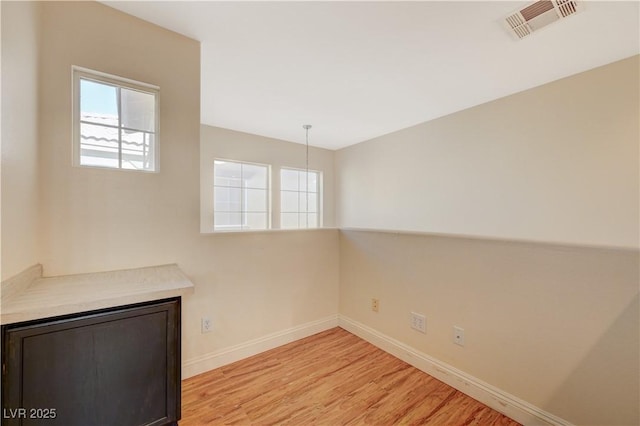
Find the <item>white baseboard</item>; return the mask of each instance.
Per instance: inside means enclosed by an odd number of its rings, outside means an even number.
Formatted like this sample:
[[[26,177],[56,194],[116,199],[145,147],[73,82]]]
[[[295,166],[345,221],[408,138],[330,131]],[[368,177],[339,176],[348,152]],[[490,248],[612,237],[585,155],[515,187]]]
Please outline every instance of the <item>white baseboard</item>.
[[[546,425],[571,426],[571,423],[541,409],[434,358],[350,318],[340,315],[338,324],[342,328],[373,344],[374,345],[469,396],[504,414],[514,420],[525,425]]]
[[[338,314],[277,332],[237,345],[187,360],[182,363],[182,378],[185,379],[231,363],[312,335],[338,326]]]

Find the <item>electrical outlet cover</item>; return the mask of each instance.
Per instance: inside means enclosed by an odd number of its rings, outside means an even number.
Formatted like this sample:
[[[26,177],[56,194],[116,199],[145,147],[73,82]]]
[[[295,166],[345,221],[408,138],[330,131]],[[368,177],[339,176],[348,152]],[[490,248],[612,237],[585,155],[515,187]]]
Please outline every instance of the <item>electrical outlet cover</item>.
[[[426,318],[424,315],[413,312],[411,312],[410,320],[411,320],[410,324],[411,328],[415,329],[423,333],[426,333]]]
[[[454,325],[453,330],[453,342],[461,346],[464,346],[464,329],[460,327]]]
[[[207,333],[212,331],[212,322],[210,318],[208,317],[203,317],[201,320],[201,333]]]

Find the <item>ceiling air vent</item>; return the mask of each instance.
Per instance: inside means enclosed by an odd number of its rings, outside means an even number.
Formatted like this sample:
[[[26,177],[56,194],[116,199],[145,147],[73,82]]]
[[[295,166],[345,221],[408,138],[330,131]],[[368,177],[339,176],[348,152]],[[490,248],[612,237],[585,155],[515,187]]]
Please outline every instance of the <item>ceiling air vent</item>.
[[[521,39],[542,28],[560,19],[570,16],[583,10],[583,1],[571,0],[540,0],[529,5],[519,10],[505,18],[505,23],[509,32],[517,38]]]

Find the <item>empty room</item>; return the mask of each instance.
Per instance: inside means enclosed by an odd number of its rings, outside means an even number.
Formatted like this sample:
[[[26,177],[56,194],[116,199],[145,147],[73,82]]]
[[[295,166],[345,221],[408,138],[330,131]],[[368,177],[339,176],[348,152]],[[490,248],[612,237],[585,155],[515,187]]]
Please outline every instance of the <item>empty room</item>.
[[[400,2],[1,1],[1,227],[2,425],[94,426],[235,424],[240,425],[640,425],[640,2],[543,0],[539,1]]]

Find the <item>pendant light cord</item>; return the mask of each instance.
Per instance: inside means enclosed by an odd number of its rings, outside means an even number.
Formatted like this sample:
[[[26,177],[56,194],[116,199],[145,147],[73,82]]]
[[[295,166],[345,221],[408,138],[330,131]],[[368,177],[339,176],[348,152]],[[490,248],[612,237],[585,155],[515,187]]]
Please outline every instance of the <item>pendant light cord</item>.
[[[306,175],[306,180],[305,178],[306,186],[305,190],[306,198],[306,210],[305,219],[307,229],[308,227],[309,205],[309,190],[308,192],[309,184],[308,180],[309,178],[309,129],[312,127],[309,123],[303,126],[306,132],[306,153],[305,157]]]

